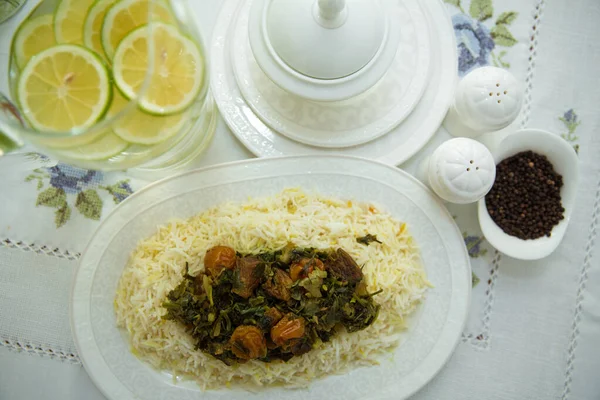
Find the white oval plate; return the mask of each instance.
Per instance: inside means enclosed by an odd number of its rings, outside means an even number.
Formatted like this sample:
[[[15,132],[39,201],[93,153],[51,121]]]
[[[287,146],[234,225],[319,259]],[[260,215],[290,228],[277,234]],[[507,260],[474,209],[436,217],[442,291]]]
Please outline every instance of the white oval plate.
[[[399,165],[413,156],[430,140],[439,128],[452,101],[457,80],[457,54],[454,30],[445,6],[441,0],[422,1],[421,7],[428,20],[431,55],[429,81],[418,105],[402,123],[387,134],[365,144],[343,148],[319,148],[300,143],[284,136],[272,129],[261,120],[247,103],[240,90],[233,69],[231,57],[231,41],[235,28],[231,23],[236,20],[244,0],[228,0],[224,2],[213,33],[211,69],[212,73],[211,85],[215,99],[224,119],[237,138],[251,151],[259,157],[271,157],[307,154],[338,154],[358,156],[377,160],[392,165]]]
[[[426,16],[416,0],[393,1],[394,6],[391,10],[393,23],[401,27],[400,41],[394,61],[386,75],[370,90],[349,100],[333,102],[324,102],[307,100],[283,90],[268,77],[255,60],[248,37],[248,26],[251,1],[242,4],[237,21],[232,22],[235,28],[231,49],[231,58],[237,84],[247,103],[266,124],[279,133],[301,143],[319,147],[341,148],[364,144],[384,135],[397,126],[411,113],[420,100],[428,83],[431,54]]]
[[[411,176],[399,169],[369,160],[340,156],[299,156],[286,158],[255,159],[192,171],[154,183],[131,196],[112,212],[97,230],[82,256],[73,283],[71,302],[71,325],[79,355],[91,379],[108,398],[117,400],[138,399],[287,399],[291,400],[384,398],[398,400],[412,395],[436,375],[450,357],[460,339],[469,310],[471,289],[470,261],[460,232],[450,214],[431,192]],[[192,381],[174,385],[171,375],[153,369],[131,353],[126,332],[117,328],[113,302],[118,281],[131,253],[141,239],[153,234],[158,226],[173,218],[186,218],[227,201],[245,201],[249,196],[256,197],[273,195],[288,187],[298,187],[325,195],[374,203],[398,219],[407,222],[412,235],[420,246],[422,259],[429,279],[435,287],[430,290],[402,337],[400,346],[394,353],[382,359],[380,366],[358,369],[346,374],[317,380],[306,390],[266,389],[256,393],[233,389],[202,392]]]

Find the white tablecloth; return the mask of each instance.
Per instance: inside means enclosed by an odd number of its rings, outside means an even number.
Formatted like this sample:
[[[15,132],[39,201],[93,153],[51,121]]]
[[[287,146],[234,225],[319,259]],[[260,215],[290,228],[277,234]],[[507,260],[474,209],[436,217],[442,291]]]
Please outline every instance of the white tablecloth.
[[[571,2],[564,0],[445,0],[457,32],[461,71],[490,63],[507,67],[528,86],[526,104],[518,125],[546,129],[563,136],[578,149],[582,176],[575,211],[563,243],[552,256],[537,262],[521,262],[498,254],[480,235],[473,206],[449,206],[464,234],[476,276],[471,314],[460,346],[440,375],[414,397],[420,399],[600,399],[600,276],[599,245],[596,239],[600,209],[600,127],[598,77],[600,61],[600,1],[594,0]],[[93,174],[61,165],[56,169],[32,173],[9,174],[0,170],[0,399],[103,399],[81,366],[70,333],[68,321],[69,283],[80,253],[99,221],[122,199],[145,184],[124,174]],[[204,157],[193,166],[202,166],[251,157],[220,120],[215,138]],[[57,218],[57,208],[44,203],[43,192],[52,188],[62,188],[71,211],[69,218]],[[203,0],[197,3],[200,25],[205,32],[211,31],[221,0]],[[448,136],[442,129],[422,154],[401,167],[413,173],[420,159]],[[74,205],[78,195],[95,191],[90,208],[79,208]],[[0,78],[5,80],[8,49],[0,47]],[[10,34],[12,28],[9,23],[0,26],[0,37]]]

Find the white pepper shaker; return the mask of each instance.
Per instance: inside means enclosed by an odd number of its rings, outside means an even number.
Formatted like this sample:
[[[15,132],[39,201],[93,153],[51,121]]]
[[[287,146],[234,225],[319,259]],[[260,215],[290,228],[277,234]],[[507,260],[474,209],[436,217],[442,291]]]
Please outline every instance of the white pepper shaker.
[[[519,115],[522,107],[524,94],[523,85],[507,70],[495,67],[481,67],[470,72],[459,82],[454,101],[444,121],[444,125],[451,135],[458,137],[467,137],[474,138],[484,133],[500,130],[510,125]]]
[[[423,177],[426,183],[439,197],[448,202],[459,204],[467,204],[476,202],[485,196],[492,188],[496,174],[496,167],[493,156],[485,146],[475,140],[467,138],[455,138],[441,144],[423,164],[426,172]]]

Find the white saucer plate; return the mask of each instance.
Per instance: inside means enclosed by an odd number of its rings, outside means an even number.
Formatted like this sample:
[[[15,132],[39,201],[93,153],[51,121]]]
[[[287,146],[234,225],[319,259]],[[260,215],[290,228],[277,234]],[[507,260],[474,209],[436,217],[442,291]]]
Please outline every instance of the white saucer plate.
[[[401,27],[400,41],[393,64],[385,76],[370,90],[352,99],[335,102],[311,101],[287,92],[272,81],[260,67],[254,57],[248,37],[249,14],[252,1],[247,1],[242,5],[237,21],[233,23],[235,27],[230,56],[239,89],[250,107],[270,127],[281,134],[298,142],[313,146],[338,148],[355,146],[369,142],[387,133],[402,122],[413,110],[420,100],[428,83],[431,54],[426,17],[416,0],[392,1],[391,20]]]
[[[233,61],[231,57],[231,48],[236,27],[234,23],[241,14],[245,0],[225,0],[213,34],[212,57],[212,85],[213,93],[224,119],[237,138],[251,151],[259,157],[266,157],[308,154],[338,154],[351,155],[374,159],[392,165],[399,165],[413,156],[429,141],[439,128],[453,99],[457,78],[457,54],[453,28],[445,6],[441,0],[424,1],[420,6],[428,22],[431,54],[429,80],[420,102],[401,124],[388,133],[365,144],[343,148],[326,148],[307,145],[288,138],[274,130],[261,120],[247,102],[240,89],[233,68]]]

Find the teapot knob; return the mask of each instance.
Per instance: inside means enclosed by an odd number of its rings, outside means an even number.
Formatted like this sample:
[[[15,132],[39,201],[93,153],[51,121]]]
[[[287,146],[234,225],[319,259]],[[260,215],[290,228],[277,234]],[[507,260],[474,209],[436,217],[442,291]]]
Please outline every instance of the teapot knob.
[[[314,9],[314,16],[317,22],[323,27],[331,29],[337,28],[343,25],[346,21],[348,15],[346,3],[346,0],[317,0]]]

